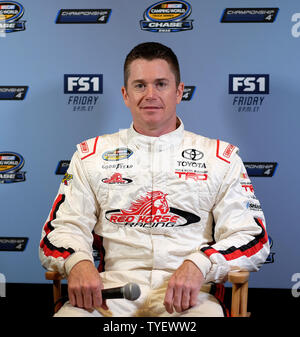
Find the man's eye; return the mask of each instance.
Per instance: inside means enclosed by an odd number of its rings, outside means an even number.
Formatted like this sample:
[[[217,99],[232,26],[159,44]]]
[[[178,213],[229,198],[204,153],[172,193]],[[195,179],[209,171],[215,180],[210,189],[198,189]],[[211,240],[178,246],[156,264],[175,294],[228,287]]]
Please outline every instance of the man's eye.
[[[138,84],[135,84],[134,88],[138,90],[143,90],[145,86],[145,85],[141,83],[136,83]]]
[[[167,83],[163,81],[159,82],[158,82],[156,86],[157,86],[158,89],[163,89],[167,87]]]

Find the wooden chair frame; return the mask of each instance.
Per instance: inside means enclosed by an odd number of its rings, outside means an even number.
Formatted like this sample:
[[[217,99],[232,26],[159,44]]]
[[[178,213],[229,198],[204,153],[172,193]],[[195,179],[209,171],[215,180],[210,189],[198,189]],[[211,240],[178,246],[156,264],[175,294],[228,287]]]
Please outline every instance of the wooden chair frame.
[[[251,313],[247,312],[248,298],[248,289],[249,271],[240,271],[236,272],[232,271],[228,273],[228,280],[232,285],[231,308],[231,317],[249,317]]]
[[[249,317],[250,313],[247,312],[248,294],[248,286],[249,272],[245,271],[232,271],[228,273],[228,281],[232,284],[231,307],[230,314],[231,312],[231,317]],[[58,300],[62,297],[61,284],[61,280],[64,278],[57,272],[46,271],[45,275],[45,279],[53,281],[53,294],[55,307],[54,308],[55,313],[59,310],[62,305],[61,301]]]

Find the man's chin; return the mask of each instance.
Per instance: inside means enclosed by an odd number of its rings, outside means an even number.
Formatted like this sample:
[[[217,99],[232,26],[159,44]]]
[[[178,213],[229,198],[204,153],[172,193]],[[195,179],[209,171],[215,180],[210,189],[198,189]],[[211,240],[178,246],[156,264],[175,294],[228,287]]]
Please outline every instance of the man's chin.
[[[157,118],[156,116],[151,116],[149,117],[148,118],[144,120],[145,126],[146,124],[149,129],[157,129],[163,122],[161,118]]]

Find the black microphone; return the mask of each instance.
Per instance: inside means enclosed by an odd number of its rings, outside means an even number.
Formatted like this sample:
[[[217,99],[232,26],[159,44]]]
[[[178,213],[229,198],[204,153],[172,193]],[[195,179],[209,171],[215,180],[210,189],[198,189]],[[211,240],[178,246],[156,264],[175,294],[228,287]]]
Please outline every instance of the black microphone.
[[[127,284],[121,287],[111,288],[102,290],[102,297],[104,300],[109,299],[124,298],[128,300],[134,301],[134,300],[138,299],[141,293],[140,288],[137,284],[133,283],[127,283]]]

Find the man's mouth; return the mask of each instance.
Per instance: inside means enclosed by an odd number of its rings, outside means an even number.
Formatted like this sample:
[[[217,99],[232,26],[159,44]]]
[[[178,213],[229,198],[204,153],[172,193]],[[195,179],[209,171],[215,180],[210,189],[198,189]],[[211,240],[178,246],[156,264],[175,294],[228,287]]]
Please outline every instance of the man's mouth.
[[[162,107],[160,106],[142,106],[141,109],[150,110],[162,109]]]

